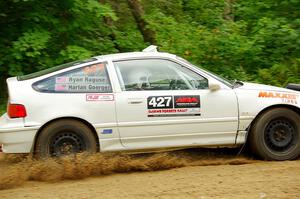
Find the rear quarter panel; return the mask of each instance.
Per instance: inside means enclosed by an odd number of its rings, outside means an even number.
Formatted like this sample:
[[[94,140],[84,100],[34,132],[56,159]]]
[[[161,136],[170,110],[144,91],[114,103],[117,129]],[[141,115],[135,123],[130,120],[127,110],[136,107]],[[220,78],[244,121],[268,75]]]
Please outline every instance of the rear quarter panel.
[[[23,81],[17,81],[16,78],[11,78],[7,80],[9,89],[9,97],[11,103],[22,104],[26,107],[27,116],[24,119],[24,126],[41,126],[50,121],[58,118],[67,117],[73,117],[82,119],[92,124],[95,128],[100,127],[105,128],[107,127],[112,128],[116,127],[115,108],[114,93],[105,94],[107,93],[95,93],[95,95],[110,95],[111,100],[87,100],[87,95],[91,95],[91,93],[45,93],[37,91],[32,88],[32,84],[47,77],[42,77]],[[118,134],[114,135],[118,137]]]
[[[38,125],[39,126],[49,121],[57,118],[68,117],[75,117],[86,120],[93,125],[97,126],[98,124],[110,126],[115,123],[115,119],[114,106],[114,101],[87,101],[87,94],[83,93],[76,94],[70,93],[71,94],[55,93],[40,93],[36,91],[32,91],[30,95],[24,100],[24,104],[26,107],[27,112],[27,116],[25,119],[25,125],[28,126]]]

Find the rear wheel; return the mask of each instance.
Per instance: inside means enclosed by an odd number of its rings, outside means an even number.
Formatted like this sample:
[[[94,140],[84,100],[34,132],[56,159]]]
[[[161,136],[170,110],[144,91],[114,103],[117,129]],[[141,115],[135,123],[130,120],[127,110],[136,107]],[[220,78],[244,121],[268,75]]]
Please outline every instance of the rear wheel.
[[[35,152],[38,157],[57,157],[72,154],[83,152],[90,152],[92,153],[97,151],[97,143],[95,137],[90,129],[84,124],[78,121],[67,119],[63,119],[50,124],[43,129],[38,138],[36,144]]]
[[[297,113],[292,110],[285,108],[275,108],[277,109],[272,109],[262,114],[257,120],[251,129],[249,137],[250,146],[253,152],[257,155],[263,159],[270,160],[287,160],[294,159],[298,157],[300,153],[300,117]]]

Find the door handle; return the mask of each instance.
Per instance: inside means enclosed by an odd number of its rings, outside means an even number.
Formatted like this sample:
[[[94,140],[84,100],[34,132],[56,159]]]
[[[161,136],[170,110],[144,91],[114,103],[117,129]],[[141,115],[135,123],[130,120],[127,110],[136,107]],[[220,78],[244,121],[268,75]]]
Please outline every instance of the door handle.
[[[134,98],[132,99],[128,99],[128,103],[131,104],[140,104],[144,101],[143,100],[142,98]]]

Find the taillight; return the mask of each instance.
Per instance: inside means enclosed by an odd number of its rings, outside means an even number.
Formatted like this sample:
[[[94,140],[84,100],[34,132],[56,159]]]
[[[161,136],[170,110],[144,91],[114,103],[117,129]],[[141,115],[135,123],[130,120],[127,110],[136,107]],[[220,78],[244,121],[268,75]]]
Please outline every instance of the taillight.
[[[18,104],[10,104],[9,102],[7,109],[7,113],[10,118],[23,118],[27,116],[26,110],[24,105]]]

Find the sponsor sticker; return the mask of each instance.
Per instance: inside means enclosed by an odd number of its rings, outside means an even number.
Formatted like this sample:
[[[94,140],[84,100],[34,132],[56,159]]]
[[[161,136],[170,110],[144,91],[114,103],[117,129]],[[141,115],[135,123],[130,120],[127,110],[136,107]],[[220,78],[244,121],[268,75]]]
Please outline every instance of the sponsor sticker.
[[[114,101],[114,95],[112,94],[86,94],[86,101]]]
[[[258,95],[259,98],[268,98],[277,99],[281,99],[282,103],[297,104],[298,104],[299,95],[292,93],[277,92],[269,91],[260,91]]]
[[[174,104],[175,108],[200,108],[200,96],[194,95],[190,95],[192,96],[174,96],[174,102],[175,102]]]
[[[101,64],[96,64],[89,66],[86,67],[82,69],[85,74],[92,74],[97,72],[98,71],[103,71],[105,66],[103,63],[99,63]]]
[[[149,96],[147,99],[148,117],[164,117],[185,116],[199,116],[201,115],[200,110],[200,96],[198,95],[189,95],[181,96],[177,95],[175,96]]]
[[[111,129],[103,129],[101,133],[102,134],[112,134],[113,130]]]
[[[292,99],[296,99],[300,96],[298,95],[293,93],[289,93],[275,92],[271,92],[261,91],[260,90],[259,95],[258,97],[263,98],[277,98]]]

